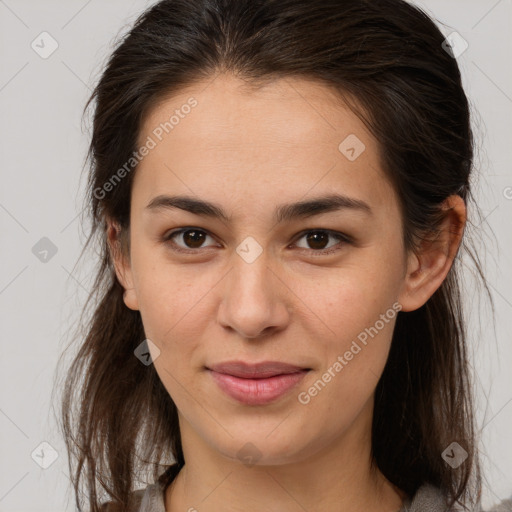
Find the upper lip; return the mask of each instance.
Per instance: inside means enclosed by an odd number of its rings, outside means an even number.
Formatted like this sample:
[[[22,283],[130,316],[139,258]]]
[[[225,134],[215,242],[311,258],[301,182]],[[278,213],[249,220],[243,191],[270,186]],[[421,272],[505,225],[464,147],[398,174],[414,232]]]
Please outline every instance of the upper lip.
[[[259,363],[253,364],[242,361],[229,361],[221,363],[208,366],[209,369],[219,373],[221,373],[243,378],[266,378],[278,375],[294,373],[301,371],[308,370],[310,369],[291,364],[275,361],[266,361]]]

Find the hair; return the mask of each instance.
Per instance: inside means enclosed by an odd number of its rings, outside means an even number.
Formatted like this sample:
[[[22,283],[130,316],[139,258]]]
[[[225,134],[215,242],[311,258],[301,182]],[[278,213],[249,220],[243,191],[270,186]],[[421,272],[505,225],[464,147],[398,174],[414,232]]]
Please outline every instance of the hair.
[[[94,241],[101,250],[95,279],[80,320],[91,303],[95,309],[84,324],[83,340],[67,372],[61,407],[61,419],[78,510],[83,510],[79,497],[80,481],[86,479],[86,498],[93,512],[102,509],[97,484],[124,510],[130,506],[136,476],[149,469],[155,481],[165,465],[175,461],[179,469],[185,465],[176,407],[152,365],[143,365],[133,352],[146,338],[139,311],[129,310],[122,299],[124,290],[116,276],[107,237],[107,218],[119,225],[120,251],[129,255],[130,196],[136,165],[106,193],[105,183],[134,156],[142,122],[153,108],[185,87],[229,72],[255,89],[271,81],[286,78],[309,79],[335,90],[365,124],[378,142],[381,166],[397,193],[403,224],[404,248],[416,252],[420,242],[437,233],[444,214],[440,206],[449,195],[457,194],[477,209],[470,186],[474,146],[469,104],[454,55],[443,47],[444,36],[426,12],[401,0],[162,0],[144,12],[116,45],[83,111],[94,105],[92,135],[86,161],[89,170],[85,203],[92,225],[84,250]],[[412,312],[398,312],[388,360],[375,391],[372,437],[372,468],[378,468],[388,480],[411,497],[426,482],[442,489],[450,503],[476,503],[481,493],[481,476],[474,417],[465,317],[461,303],[461,252],[469,255],[491,299],[478,255],[467,242],[468,221],[459,251],[443,283],[423,306]],[[454,470],[440,456],[454,440],[468,452],[468,460]]]

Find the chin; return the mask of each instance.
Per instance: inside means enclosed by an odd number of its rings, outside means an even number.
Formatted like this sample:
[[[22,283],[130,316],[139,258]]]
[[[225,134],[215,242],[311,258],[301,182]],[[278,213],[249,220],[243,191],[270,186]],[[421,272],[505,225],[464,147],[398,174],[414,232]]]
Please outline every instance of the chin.
[[[210,441],[210,445],[216,448],[219,453],[231,461],[238,462],[245,466],[249,467],[260,466],[258,467],[284,465],[301,461],[307,456],[308,451],[314,452],[310,446],[306,445],[302,448],[298,441],[291,438],[289,429],[283,429],[278,437],[275,428],[278,423],[274,422],[270,428],[257,430],[251,436],[251,430],[246,430],[240,431],[239,435],[227,428],[227,429],[234,437],[224,436],[223,441],[220,445],[213,440]]]

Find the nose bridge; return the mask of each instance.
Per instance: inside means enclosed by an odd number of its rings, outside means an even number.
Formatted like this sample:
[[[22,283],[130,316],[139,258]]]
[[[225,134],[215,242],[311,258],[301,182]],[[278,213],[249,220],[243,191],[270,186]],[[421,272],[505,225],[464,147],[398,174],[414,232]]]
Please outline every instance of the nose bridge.
[[[231,288],[233,295],[237,295],[239,299],[242,299],[259,296],[264,300],[268,300],[271,293],[271,285],[269,277],[270,271],[269,264],[268,251],[262,252],[256,256],[254,254],[254,249],[250,247],[248,249],[248,244],[245,243],[237,248],[237,253],[233,258],[233,269],[231,279]]]
[[[281,327],[286,323],[288,316],[288,309],[283,285],[275,275],[268,257],[268,251],[263,251],[263,247],[258,248],[253,240],[246,240],[237,247],[236,252],[233,256],[233,266],[227,277],[219,312],[219,320],[224,327],[229,327],[239,332],[240,336],[253,338],[259,336],[261,332],[271,327]]]

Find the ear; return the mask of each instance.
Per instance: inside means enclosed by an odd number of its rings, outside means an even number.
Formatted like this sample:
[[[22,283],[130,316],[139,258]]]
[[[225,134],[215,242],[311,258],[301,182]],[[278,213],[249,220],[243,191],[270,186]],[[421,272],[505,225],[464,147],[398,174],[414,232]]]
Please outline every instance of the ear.
[[[123,233],[121,228],[118,223],[108,218],[106,220],[107,240],[109,247],[110,254],[115,270],[117,278],[124,289],[123,299],[126,306],[130,309],[135,310],[139,310],[138,302],[134,284],[133,276],[130,261],[128,243],[126,243],[129,233]]]
[[[448,273],[459,248],[462,238],[466,221],[466,207],[463,199],[457,195],[451,195],[443,203],[441,207],[445,213],[444,218],[439,228],[439,232],[435,239],[423,240],[418,250],[409,254],[407,261],[407,268],[402,289],[398,299],[404,311],[413,311],[424,305],[440,286]]]

